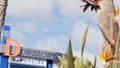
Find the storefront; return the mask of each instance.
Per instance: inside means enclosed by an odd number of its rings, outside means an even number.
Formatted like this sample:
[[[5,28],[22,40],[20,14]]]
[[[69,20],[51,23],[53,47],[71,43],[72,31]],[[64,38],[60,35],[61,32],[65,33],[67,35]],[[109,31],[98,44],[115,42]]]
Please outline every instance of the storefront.
[[[63,56],[63,54],[61,53],[52,52],[40,50],[27,48],[21,48],[20,54],[18,56],[12,57],[8,57],[3,55],[4,51],[5,53],[5,48],[7,48],[3,45],[0,45],[0,54],[1,52],[0,59],[0,64],[3,66],[1,68],[5,68],[3,67],[8,68],[53,68],[53,64],[55,64],[59,62],[58,56]],[[16,47],[15,46],[11,46],[11,52],[10,50],[11,54],[13,54],[16,52],[14,51]],[[6,57],[6,61],[5,63],[5,59],[3,59],[3,57]],[[3,65],[7,64],[7,67],[6,67]],[[1,60],[2,59],[4,60]]]
[[[14,39],[11,39],[10,36],[10,27],[8,26],[4,26],[2,34],[2,36],[0,48],[0,68],[53,68],[53,64],[55,64],[59,62],[58,56],[63,56],[63,54],[62,53],[52,52],[40,50],[27,48],[21,47],[20,46],[19,42]],[[10,42],[12,41],[15,42],[16,45],[15,46],[11,46]]]
[[[2,68],[53,68],[53,64],[55,64],[59,62],[59,60],[57,56],[60,55],[58,56],[63,56],[63,54],[54,52],[50,52],[41,50],[32,49],[26,48],[22,48],[20,54],[18,56],[14,57],[9,57],[2,55],[5,51],[5,46],[4,45],[0,45],[0,51],[1,55],[0,58],[1,62],[0,60],[0,65],[2,65]],[[14,49],[15,51],[15,46],[11,46],[11,52],[10,50],[11,54],[14,54],[15,53]],[[5,59],[4,61],[3,56],[4,58],[5,56],[7,61],[5,63]],[[6,64],[7,64],[7,67],[3,66]],[[7,59],[8,57],[8,61]],[[2,58],[3,60],[1,60]]]

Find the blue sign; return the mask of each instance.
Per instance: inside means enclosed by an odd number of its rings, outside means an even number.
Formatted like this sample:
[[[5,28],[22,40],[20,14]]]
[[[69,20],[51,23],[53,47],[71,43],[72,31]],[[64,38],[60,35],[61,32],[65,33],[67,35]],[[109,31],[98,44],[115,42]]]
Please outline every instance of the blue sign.
[[[1,44],[6,44],[6,38],[10,38],[10,26],[6,25],[5,24],[2,28],[1,40]]]
[[[3,25],[2,30],[1,38],[0,41],[1,39],[1,44],[4,44],[5,46],[6,42],[6,38],[10,38],[10,26],[6,25]],[[1,54],[0,55],[0,68],[8,68],[8,57],[4,56]]]

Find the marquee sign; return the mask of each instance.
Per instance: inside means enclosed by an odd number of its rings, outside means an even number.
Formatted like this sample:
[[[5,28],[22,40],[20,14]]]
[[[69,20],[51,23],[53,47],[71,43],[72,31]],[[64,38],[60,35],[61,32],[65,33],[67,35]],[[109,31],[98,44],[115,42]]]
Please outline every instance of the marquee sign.
[[[21,50],[19,54],[17,55],[23,57],[37,58],[42,59],[46,59],[53,60],[55,62],[59,62],[58,56],[64,56],[64,54],[55,52],[49,52],[47,51],[34,49],[26,48],[21,47]],[[14,55],[16,51],[16,46],[12,46],[10,47],[11,49],[10,50],[12,51],[9,51],[11,55]],[[6,46],[2,45],[0,45],[0,53],[5,53],[6,51]]]
[[[37,58],[48,59],[51,60],[59,62],[57,61],[59,61],[57,53],[53,52],[49,52],[41,50],[36,50],[32,49],[22,48],[21,51],[20,56],[23,56]]]
[[[19,57],[10,57],[9,60],[10,63],[23,64],[29,65],[40,66],[46,67],[47,65],[47,61],[45,60],[32,58]]]

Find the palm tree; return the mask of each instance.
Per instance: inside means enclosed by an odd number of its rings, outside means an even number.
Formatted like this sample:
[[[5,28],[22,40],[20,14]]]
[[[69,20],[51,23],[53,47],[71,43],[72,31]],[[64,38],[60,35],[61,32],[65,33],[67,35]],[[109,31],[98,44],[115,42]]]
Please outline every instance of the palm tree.
[[[7,6],[7,4],[8,0],[0,0],[0,38],[1,38],[2,26],[4,25],[6,12]]]
[[[91,10],[95,9],[97,18],[98,19],[98,23],[100,27],[104,32],[104,36],[105,34],[106,36],[110,42],[111,45],[114,45],[115,48],[115,43],[113,42],[112,41],[110,36],[111,32],[115,34],[113,34],[114,38],[114,41],[117,41],[118,34],[119,30],[119,26],[118,25],[115,21],[111,20],[111,16],[108,14],[112,14],[115,15],[116,14],[113,0],[82,0],[80,1],[87,3],[82,7],[84,7],[83,12],[85,12],[89,6],[90,8],[91,6]],[[118,44],[120,44],[120,39],[119,42]],[[118,50],[119,48],[120,47],[116,48]],[[118,68],[118,64],[117,67],[115,68]],[[119,54],[119,51],[117,51],[118,52]]]
[[[115,11],[114,4],[113,0],[93,0],[95,1],[91,0],[82,0],[80,1],[87,3],[82,7],[84,7],[83,11],[84,13],[87,9],[87,8],[91,6],[91,10],[95,9],[98,21],[98,22],[100,26],[104,31],[107,37],[110,38],[110,28],[111,16],[110,18],[109,13],[111,13],[115,15]],[[118,26],[116,22],[115,24],[113,20],[113,24],[112,22],[113,26],[113,31],[115,39],[117,39],[118,30]]]
[[[99,3],[100,9],[95,13],[97,14],[98,22],[102,29],[105,31],[106,35],[106,37],[107,35],[109,39],[110,37],[110,26],[111,18],[108,13],[113,13],[115,16],[115,10],[113,0],[103,0]],[[118,28],[119,28],[117,24],[116,22],[115,24],[114,20],[112,24],[113,24],[113,31],[115,39],[116,41],[118,33]]]

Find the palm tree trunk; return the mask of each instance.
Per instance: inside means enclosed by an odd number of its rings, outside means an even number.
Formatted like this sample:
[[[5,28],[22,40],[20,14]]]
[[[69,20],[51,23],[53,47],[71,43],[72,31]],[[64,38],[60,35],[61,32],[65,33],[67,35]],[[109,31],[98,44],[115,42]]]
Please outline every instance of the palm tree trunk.
[[[111,19],[109,15],[107,14],[111,13],[115,14],[115,10],[113,0],[103,0],[99,3],[100,9],[97,10],[96,15],[97,13],[98,22],[102,29],[105,31],[106,35],[106,37],[107,35],[109,39],[110,37],[110,25]],[[119,28],[117,24],[118,23],[113,22],[112,25],[113,23],[113,31],[115,39],[116,41],[118,33],[118,28]]]
[[[2,26],[4,25],[5,17],[6,13],[7,5],[8,0],[0,0],[0,38],[1,38]]]
[[[99,3],[100,9],[96,13],[97,14],[98,22],[101,28],[104,30],[107,37],[110,39],[110,23],[111,23],[111,17],[109,16],[110,13],[113,13],[115,15],[115,8],[114,8],[114,3],[113,0],[103,0]],[[112,25],[113,25],[113,34],[116,42],[117,41],[117,37],[118,37],[118,31],[119,31],[119,27],[118,26],[118,24],[115,21],[112,21]],[[119,64],[116,63],[114,64],[115,66],[113,68],[120,68],[119,66]],[[116,59],[118,62],[119,58]],[[117,54],[119,53],[119,51],[117,51]],[[119,47],[116,49],[119,50]],[[114,45],[115,47],[114,48],[116,48],[116,46]],[[117,55],[117,57],[120,57]],[[119,42],[118,44],[120,44]],[[120,41],[119,41],[120,42]]]

